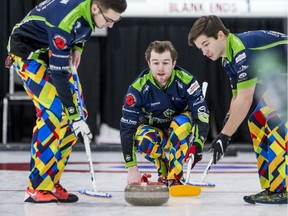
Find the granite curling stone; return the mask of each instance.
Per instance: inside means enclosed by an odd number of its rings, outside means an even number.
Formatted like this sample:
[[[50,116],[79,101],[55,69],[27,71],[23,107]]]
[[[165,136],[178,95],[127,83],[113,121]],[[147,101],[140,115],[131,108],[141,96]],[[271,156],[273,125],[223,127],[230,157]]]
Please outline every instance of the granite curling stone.
[[[127,185],[124,192],[126,202],[133,205],[138,206],[159,206],[165,204],[169,199],[169,190],[167,186],[162,183],[158,182],[148,182],[147,177],[148,176],[144,174],[142,178],[141,182],[138,182]],[[144,177],[144,181],[142,181],[143,179]],[[146,177],[146,182],[145,180]]]

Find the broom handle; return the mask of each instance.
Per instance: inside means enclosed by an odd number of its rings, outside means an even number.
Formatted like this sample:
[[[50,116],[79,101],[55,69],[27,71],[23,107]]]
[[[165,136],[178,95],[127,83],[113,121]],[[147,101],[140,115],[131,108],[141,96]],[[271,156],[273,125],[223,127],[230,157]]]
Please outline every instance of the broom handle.
[[[90,171],[93,188],[94,191],[97,191],[95,175],[93,166],[91,150],[90,145],[90,140],[86,134],[85,134],[83,138],[84,142],[85,149],[87,157],[89,164]],[[85,118],[83,110],[83,102],[80,94],[79,85],[78,86],[79,79],[77,74],[75,65],[71,65],[71,70],[74,82],[74,88],[76,93],[78,105],[79,112],[82,119],[85,120]]]
[[[194,160],[194,156],[195,155],[191,154],[189,156],[187,168],[187,174],[185,182],[186,185],[189,181],[191,170]],[[207,82],[203,82],[202,85],[202,93],[204,97],[206,96],[207,88],[208,88],[208,84]]]
[[[191,154],[189,156],[187,168],[187,174],[186,178],[185,183],[186,184],[189,182],[190,176],[192,165],[194,161],[194,156],[195,155]]]
[[[204,182],[205,179],[207,175],[209,170],[211,169],[213,162],[213,157],[212,157],[209,162],[201,178],[201,181],[199,182]]]

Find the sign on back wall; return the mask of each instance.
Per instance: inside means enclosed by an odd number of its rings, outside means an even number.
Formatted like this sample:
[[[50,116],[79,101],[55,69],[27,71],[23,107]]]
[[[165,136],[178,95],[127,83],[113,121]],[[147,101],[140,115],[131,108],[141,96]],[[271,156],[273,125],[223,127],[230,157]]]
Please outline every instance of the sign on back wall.
[[[127,9],[123,15],[125,17],[195,17],[212,14],[224,17],[224,16],[239,17],[281,17],[287,17],[287,8],[288,4],[286,0],[273,0],[275,1],[267,0],[127,0],[128,5]]]

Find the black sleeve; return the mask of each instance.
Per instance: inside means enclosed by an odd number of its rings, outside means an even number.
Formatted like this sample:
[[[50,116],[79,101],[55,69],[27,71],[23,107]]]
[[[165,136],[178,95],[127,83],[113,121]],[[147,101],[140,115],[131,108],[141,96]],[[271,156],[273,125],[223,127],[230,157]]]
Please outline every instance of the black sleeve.
[[[120,134],[122,149],[123,154],[126,167],[135,166],[137,163],[135,154],[134,137],[138,126],[138,122],[139,116],[141,109],[141,103],[142,105],[140,93],[132,87],[130,87],[124,99],[124,101],[122,109],[122,117],[120,123]]]
[[[67,71],[51,71],[51,78],[60,99],[68,116],[69,119],[74,119],[78,117],[79,117],[78,109],[77,108],[73,100],[73,96],[70,87],[69,78],[69,74],[71,74]]]
[[[205,140],[207,138],[210,126],[209,125],[209,110],[204,96],[202,91],[202,87],[199,84],[195,78],[194,77],[192,81],[189,85],[188,88],[193,90],[187,92],[187,96],[188,106],[190,111],[192,115],[194,134],[194,142],[196,142],[200,144],[203,150]]]

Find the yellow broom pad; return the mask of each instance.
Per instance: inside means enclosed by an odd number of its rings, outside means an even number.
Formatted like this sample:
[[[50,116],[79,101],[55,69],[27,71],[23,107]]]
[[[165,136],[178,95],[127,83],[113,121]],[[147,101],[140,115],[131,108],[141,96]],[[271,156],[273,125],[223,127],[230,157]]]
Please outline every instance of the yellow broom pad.
[[[176,185],[169,188],[169,194],[172,196],[178,197],[179,196],[197,196],[201,194],[201,187],[197,186],[194,186],[186,184],[187,185]]]

